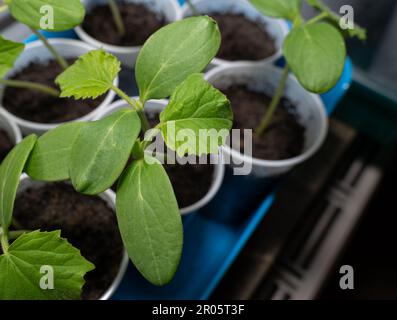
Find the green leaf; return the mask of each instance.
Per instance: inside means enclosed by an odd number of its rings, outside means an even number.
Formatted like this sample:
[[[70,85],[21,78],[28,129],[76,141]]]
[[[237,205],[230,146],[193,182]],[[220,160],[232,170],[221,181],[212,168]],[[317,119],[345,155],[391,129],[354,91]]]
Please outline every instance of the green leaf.
[[[10,12],[13,17],[20,22],[34,29],[41,29],[49,31],[64,31],[78,26],[83,20],[85,15],[85,11],[84,7],[79,0],[5,0]]]
[[[1,164],[0,169],[0,222],[3,229],[7,229],[11,223],[14,204],[17,190],[19,185],[20,177],[30,153],[34,146],[37,139],[36,135],[32,134],[24,139],[10,151]]]
[[[132,165],[127,168],[119,182],[116,199],[116,209],[119,227],[124,244],[132,261],[144,277],[153,284],[160,286],[169,283],[172,279],[178,267],[182,251],[183,237],[182,223],[176,199],[169,179],[163,167],[156,159],[147,157],[154,164],[150,164],[144,159],[135,161]]]
[[[346,49],[344,40],[339,30],[327,23],[319,23],[315,24],[310,24],[295,28],[290,32],[285,41],[283,50],[286,59],[290,67],[303,87],[312,92],[319,93],[323,93],[331,89],[338,81],[343,71],[346,55]]]
[[[140,132],[141,127],[139,117],[136,112],[131,109],[122,109],[101,120],[87,123],[81,130],[72,148],[70,168],[70,175],[73,185],[77,191],[86,194],[93,195],[98,194],[106,190],[112,186],[120,175],[125,167],[134,144]]]
[[[38,139],[25,167],[25,172],[33,179],[43,181],[60,181],[69,179],[70,158],[72,147],[81,129],[86,124],[82,122],[76,122],[63,125],[47,132]]]
[[[92,98],[94,99],[105,93],[112,88],[114,80],[121,69],[120,67],[120,63],[117,58],[101,49],[98,49],[87,53],[79,57],[77,61],[56,78],[55,82],[61,87],[61,97],[74,97],[75,99],[88,98]]]
[[[229,131],[232,126],[233,116],[229,101],[226,96],[216,89],[204,79],[202,74],[193,74],[177,87],[172,96],[169,103],[165,109],[160,115],[160,128],[163,138],[169,147],[175,151],[182,157],[185,153],[198,155],[212,153],[218,153],[218,147],[224,144]]]
[[[150,99],[159,99],[169,97],[176,87],[191,74],[202,71],[215,56],[218,51],[220,46],[221,36],[216,22],[212,19],[206,16],[188,18],[165,26],[155,33],[147,40],[139,54],[136,64],[136,77],[140,93],[140,98],[143,103]]]
[[[264,15],[273,17],[278,18],[284,18],[293,21],[296,17],[300,15],[300,12],[302,4],[302,0],[250,0],[251,3]]]
[[[60,231],[46,232],[33,231],[22,235],[15,240],[9,247],[7,252],[0,256],[0,299],[5,300],[53,300],[80,299],[82,286],[84,285],[84,275],[88,272],[94,269],[94,265],[81,256],[79,250],[75,248],[64,239],[60,237]],[[42,289],[40,285],[49,285],[48,279],[53,275],[53,289]],[[53,273],[49,271],[51,266]],[[41,269],[44,265],[46,269]]]
[[[0,37],[0,79],[3,78],[14,65],[15,62],[24,49],[24,44],[11,41],[6,39],[1,36]]]

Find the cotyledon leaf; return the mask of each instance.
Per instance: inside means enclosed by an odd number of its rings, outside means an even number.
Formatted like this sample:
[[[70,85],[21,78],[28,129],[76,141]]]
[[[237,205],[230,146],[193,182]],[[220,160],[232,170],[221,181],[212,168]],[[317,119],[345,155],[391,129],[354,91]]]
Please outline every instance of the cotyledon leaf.
[[[140,52],[136,64],[136,77],[140,93],[140,98],[143,103],[150,99],[158,99],[167,98],[181,82],[183,82],[190,74],[200,72],[204,69],[215,56],[219,49],[221,40],[220,32],[216,22],[208,16],[201,16],[197,17],[193,17],[172,23],[162,28],[152,35],[146,42]]]
[[[121,174],[130,156],[134,144],[140,132],[141,124],[139,117],[136,111],[127,108],[119,110],[103,119],[96,121],[87,123],[82,127],[72,148],[70,166],[70,177],[74,187],[78,191],[85,194],[92,195],[98,194],[106,190],[112,186]]]
[[[25,172],[32,178],[36,180],[47,181],[60,181],[68,179],[69,177],[70,160],[72,147],[75,142],[80,130],[86,123],[82,122],[73,122],[58,127],[47,132],[39,137],[25,167]]]
[[[172,279],[177,269],[181,257],[183,238],[182,222],[177,203],[170,181],[162,165],[152,157],[150,162],[143,159],[136,161],[126,169],[119,181],[116,199],[116,210],[120,232],[125,246],[132,261],[143,276],[152,283],[159,286],[169,283]]]
[[[20,178],[27,160],[37,140],[37,136],[33,134],[24,139],[11,150],[3,161],[0,166],[0,219],[1,225],[4,229],[8,228],[11,222],[16,194],[19,184]]]
[[[85,10],[80,0],[5,0],[6,3],[12,16],[20,22],[34,29],[41,29],[49,31],[64,31],[76,27],[83,21],[85,14]]]

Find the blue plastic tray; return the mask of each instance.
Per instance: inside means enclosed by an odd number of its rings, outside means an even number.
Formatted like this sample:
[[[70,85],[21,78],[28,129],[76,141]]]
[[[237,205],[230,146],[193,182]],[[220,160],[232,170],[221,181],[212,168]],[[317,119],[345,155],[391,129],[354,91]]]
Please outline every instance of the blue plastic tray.
[[[255,181],[241,177],[233,177],[228,170],[224,182],[219,193],[209,206],[200,212],[188,216],[183,219],[184,229],[184,247],[181,263],[174,279],[169,285],[162,287],[155,287],[142,278],[131,263],[125,276],[113,299],[123,300],[132,299],[208,299],[263,218],[268,211],[274,199],[274,195],[278,182],[267,182],[265,186],[261,180]],[[321,96],[329,114],[332,112],[349,87],[352,79],[352,65],[350,59],[347,59],[343,74],[338,84],[329,92]],[[245,203],[241,203],[241,199],[257,208],[253,213],[243,214],[238,214],[234,217],[234,212],[246,207]],[[49,38],[57,37],[70,38],[76,37],[73,31],[59,33],[43,33]],[[32,35],[26,42],[37,40]],[[244,196],[240,193],[244,189]],[[258,197],[263,200],[258,202]]]

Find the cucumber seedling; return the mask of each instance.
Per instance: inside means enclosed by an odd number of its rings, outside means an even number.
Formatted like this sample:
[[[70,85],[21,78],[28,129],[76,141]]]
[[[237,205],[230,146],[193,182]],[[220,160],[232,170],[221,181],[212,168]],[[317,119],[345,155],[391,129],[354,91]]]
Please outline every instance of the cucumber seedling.
[[[59,97],[60,92],[56,89],[49,86],[33,82],[7,79],[5,77],[8,72],[13,68],[15,62],[25,48],[24,44],[11,41],[4,38],[0,35],[0,84],[11,87],[21,88],[35,90],[51,95],[55,97]]]
[[[40,300],[67,299],[80,299],[82,288],[85,282],[84,275],[94,269],[94,265],[81,256],[80,251],[74,247],[65,239],[61,238],[60,231],[42,232],[38,230],[33,231],[21,230],[9,230],[12,223],[13,209],[21,174],[28,158],[38,139],[35,135],[29,135],[11,150],[0,166],[0,237],[1,241],[0,260],[0,300],[20,300],[29,299]]]
[[[2,8],[4,10],[8,9],[12,17],[19,22],[29,27],[34,34],[39,38],[51,53],[60,66],[64,69],[68,68],[68,63],[39,31],[40,30],[47,30],[53,32],[65,31],[73,28],[81,24],[85,15],[85,11],[84,7],[79,0],[69,0],[65,1],[55,0],[5,0],[5,4]]]
[[[366,37],[366,31],[358,26],[346,31],[342,30],[339,25],[341,17],[334,13],[319,0],[305,0],[309,5],[319,11],[318,15],[307,21],[300,15],[303,0],[249,0],[263,14],[271,17],[287,19],[292,22],[292,29],[285,39],[283,45],[283,51],[286,62],[279,84],[265,114],[255,131],[258,136],[263,135],[270,123],[273,115],[284,93],[289,73],[291,70],[302,86],[310,92],[320,94],[327,92],[337,83],[343,71],[346,57],[346,44],[342,33],[351,37],[357,37],[363,41]]]
[[[139,91],[139,99],[134,100],[112,83],[120,70],[120,62],[112,55],[102,50],[92,51],[82,56],[55,80],[61,89],[61,97],[95,98],[113,89],[130,107],[119,110],[100,120],[92,122],[76,122],[63,125],[46,133],[37,140],[25,168],[26,173],[35,180],[50,181],[70,180],[77,191],[89,195],[96,195],[108,189],[117,181],[116,206],[117,219],[122,238],[130,258],[142,275],[153,284],[160,286],[169,283],[177,270],[182,252],[183,236],[182,222],[176,198],[171,183],[163,166],[152,153],[148,156],[148,148],[151,141],[160,132],[167,146],[180,154],[185,154],[186,141],[177,139],[183,131],[190,147],[187,154],[197,155],[217,153],[219,146],[225,143],[226,136],[217,134],[231,130],[233,117],[229,100],[206,81],[201,73],[215,56],[220,46],[221,36],[216,22],[207,16],[189,18],[165,26],[152,35],[143,46],[137,59],[135,73]],[[144,112],[146,102],[151,99],[169,98],[169,103],[160,115],[160,122],[154,130],[150,128]],[[210,131],[210,136],[199,134],[204,130]],[[145,132],[145,138],[139,135]],[[131,158],[132,163],[126,166]]]

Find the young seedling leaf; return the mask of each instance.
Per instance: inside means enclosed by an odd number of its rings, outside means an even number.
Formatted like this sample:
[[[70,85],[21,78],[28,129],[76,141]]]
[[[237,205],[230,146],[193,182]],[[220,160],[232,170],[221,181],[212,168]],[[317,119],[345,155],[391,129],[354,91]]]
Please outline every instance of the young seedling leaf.
[[[220,46],[221,36],[216,22],[212,19],[206,16],[188,18],[168,25],[162,28],[150,37],[144,45],[137,59],[136,66],[136,77],[140,93],[140,98],[143,103],[150,99],[159,99],[169,97],[176,87],[191,74],[199,72],[203,70],[215,56]]]
[[[24,49],[24,44],[11,41],[6,39],[1,36],[0,37],[0,79],[4,77],[7,73],[14,65],[15,62]]]
[[[273,17],[278,18],[282,18],[287,19],[293,21],[296,16],[300,15],[300,12],[302,4],[302,0],[250,0],[251,3],[264,15]]]
[[[101,120],[88,123],[82,127],[78,136],[72,148],[70,166],[70,177],[76,190],[84,194],[93,195],[103,192],[112,186],[121,174],[129,158],[134,144],[140,132],[141,126],[140,119],[136,112],[131,109],[122,109]]]
[[[94,269],[94,265],[81,256],[80,252],[60,236],[60,231],[45,232],[33,231],[22,235],[15,240],[9,247],[7,252],[0,256],[0,299],[4,300],[61,300],[80,299],[81,291],[84,281],[84,275],[88,272]]]
[[[181,218],[176,199],[171,184],[163,166],[155,158],[149,158],[154,164],[150,164],[143,159],[135,161],[132,165],[127,168],[119,182],[116,199],[116,209],[119,227],[124,244],[132,261],[144,277],[153,284],[161,286],[170,282],[176,271],[181,257],[183,238],[183,231]]]
[[[79,0],[17,0],[6,0],[6,3],[12,16],[20,22],[34,29],[40,29],[48,31],[64,31],[75,27],[81,24],[85,15],[85,11],[84,7]]]
[[[218,153],[219,146],[224,144],[230,130],[232,126],[233,116],[229,101],[226,96],[216,89],[204,79],[202,74],[193,74],[177,87],[164,111],[160,115],[160,129],[164,140],[169,148],[175,151],[181,156],[188,154],[194,154],[199,155],[211,153]]]
[[[75,99],[88,98],[96,98],[105,93],[111,88],[116,77],[120,70],[120,63],[117,58],[101,49],[86,53],[83,55],[71,66],[56,78],[56,83],[61,87],[61,97],[74,97]]]
[[[62,125],[47,132],[38,139],[25,167],[25,172],[32,178],[36,180],[47,181],[60,181],[69,179],[70,158],[72,147],[81,129],[86,124],[83,122],[75,122]]]
[[[23,140],[11,150],[3,161],[0,166],[0,218],[1,226],[5,229],[9,227],[11,222],[15,198],[21,175],[23,171],[26,162],[34,146],[37,139],[36,135],[32,134]]]
[[[346,48],[344,40],[339,30],[327,23],[318,23],[305,25],[293,29],[286,38],[283,49],[285,57],[290,67],[303,87],[312,92],[317,93],[323,93],[329,90],[336,84],[340,77],[343,70],[346,56]]]

